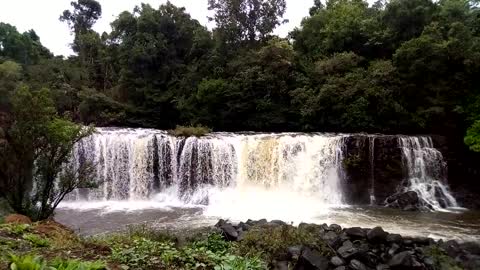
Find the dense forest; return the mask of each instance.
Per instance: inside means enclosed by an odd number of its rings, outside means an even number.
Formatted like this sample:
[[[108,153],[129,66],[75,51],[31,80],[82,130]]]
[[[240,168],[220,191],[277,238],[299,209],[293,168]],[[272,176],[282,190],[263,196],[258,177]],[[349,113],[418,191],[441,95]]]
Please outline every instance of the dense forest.
[[[59,19],[70,27],[74,40],[71,46],[76,55],[68,57],[55,56],[41,44],[40,37],[32,30],[20,34],[13,25],[0,23],[0,105],[4,127],[11,110],[11,93],[21,86],[36,92],[46,87],[58,113],[80,123],[102,126],[125,126],[167,129],[180,125],[203,125],[218,131],[321,131],[336,132],[423,133],[444,135],[458,142],[464,142],[473,150],[480,151],[480,11],[477,0],[405,0],[377,1],[372,5],[360,0],[330,0],[325,3],[316,0],[309,16],[284,39],[272,34],[275,28],[285,22],[286,0],[208,0],[216,27],[211,32],[182,9],[169,2],[157,8],[144,4],[120,14],[111,24],[111,33],[97,33],[91,28],[102,15],[101,5],[96,0],[80,0],[71,3],[71,10],[65,10]]]

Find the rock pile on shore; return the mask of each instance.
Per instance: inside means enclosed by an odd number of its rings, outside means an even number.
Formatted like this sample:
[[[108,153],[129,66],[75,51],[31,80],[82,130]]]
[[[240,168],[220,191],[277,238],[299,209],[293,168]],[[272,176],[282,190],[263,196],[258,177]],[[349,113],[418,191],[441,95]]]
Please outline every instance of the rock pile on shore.
[[[301,223],[295,230],[307,231],[314,234],[319,240],[323,241],[330,250],[327,256],[322,252],[307,244],[286,247],[285,252],[280,252],[269,262],[272,269],[281,270],[293,269],[298,270],[368,270],[372,269],[379,270],[405,270],[412,269],[416,270],[457,269],[480,269],[480,245],[476,243],[459,243],[453,240],[447,241],[440,240],[436,241],[430,238],[422,237],[404,237],[400,235],[386,232],[380,227],[368,229],[358,227],[344,228],[335,224],[330,225],[324,224],[320,225]],[[221,219],[216,226],[228,241],[242,241],[252,229],[263,228],[268,234],[268,228],[277,227],[294,227],[278,220],[268,221],[264,219],[256,221],[251,220],[234,224]]]

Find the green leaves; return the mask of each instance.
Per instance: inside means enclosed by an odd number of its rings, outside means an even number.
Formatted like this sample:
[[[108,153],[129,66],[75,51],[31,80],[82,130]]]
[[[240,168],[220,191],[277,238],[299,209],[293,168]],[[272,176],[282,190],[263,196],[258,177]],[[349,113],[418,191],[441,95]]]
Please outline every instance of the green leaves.
[[[465,143],[471,150],[476,152],[480,152],[480,120],[478,120],[474,122],[474,123],[469,129],[468,127],[467,133],[464,139]]]

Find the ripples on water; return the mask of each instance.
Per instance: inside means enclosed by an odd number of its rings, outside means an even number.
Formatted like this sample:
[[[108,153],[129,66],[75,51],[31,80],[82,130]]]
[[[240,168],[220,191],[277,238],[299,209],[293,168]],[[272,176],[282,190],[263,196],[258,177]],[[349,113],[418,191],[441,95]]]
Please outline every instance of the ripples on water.
[[[296,224],[302,222],[338,224],[344,227],[358,226],[368,228],[379,226],[392,233],[399,233],[406,236],[425,236],[437,239],[454,239],[464,241],[480,241],[480,212],[455,209],[448,212],[407,212],[391,209],[376,207],[355,207],[351,206],[337,207],[316,207],[312,205],[305,205],[294,214],[287,212],[294,210],[296,205],[292,206],[282,213],[274,210],[268,213],[264,212],[265,216],[258,216],[263,210],[268,209],[268,206],[254,208],[254,206],[247,204],[223,207],[223,214],[218,208],[205,206],[184,205],[182,206],[149,201],[143,201],[129,202],[125,201],[115,202],[110,202],[63,203],[57,211],[55,219],[73,228],[83,235],[90,235],[106,233],[125,229],[127,225],[144,224],[159,228],[178,229],[201,227],[214,225],[221,218],[227,218],[233,221],[244,221],[249,218],[256,219],[264,218],[271,219],[279,219]],[[301,214],[309,212],[309,216]],[[250,211],[251,216],[247,216]]]

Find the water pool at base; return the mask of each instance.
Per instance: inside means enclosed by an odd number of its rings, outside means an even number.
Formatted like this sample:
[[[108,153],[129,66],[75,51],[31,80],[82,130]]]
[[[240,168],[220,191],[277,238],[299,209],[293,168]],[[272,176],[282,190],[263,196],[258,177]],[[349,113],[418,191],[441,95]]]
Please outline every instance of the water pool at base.
[[[270,220],[277,219],[296,225],[300,222],[338,224],[344,227],[360,227],[369,228],[380,226],[390,233],[397,233],[407,236],[423,236],[438,239],[453,239],[461,241],[475,241],[480,242],[480,211],[455,210],[440,212],[408,212],[378,207],[357,207],[353,206],[337,207],[324,207],[304,206],[305,209],[299,209],[297,215],[286,212],[292,210],[295,206],[286,210],[283,214],[279,210],[259,217],[262,207],[255,209],[250,205],[227,208],[223,207],[223,213],[212,207],[167,205],[153,203],[149,201],[141,202],[109,202],[63,203],[56,213],[55,219],[60,222],[72,228],[82,235],[93,235],[124,230],[129,225],[145,224],[159,229],[180,230],[214,225],[221,218],[237,222],[245,221],[249,218],[254,219],[266,218]],[[302,212],[311,214],[302,217]],[[262,208],[268,209],[268,205]],[[251,216],[247,216],[250,211]]]

